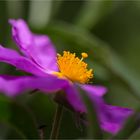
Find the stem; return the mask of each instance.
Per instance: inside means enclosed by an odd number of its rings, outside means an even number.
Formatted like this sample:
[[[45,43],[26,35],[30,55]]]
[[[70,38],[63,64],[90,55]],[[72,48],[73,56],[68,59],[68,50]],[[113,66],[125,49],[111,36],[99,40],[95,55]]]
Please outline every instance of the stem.
[[[40,140],[44,140],[44,131],[45,130],[41,129],[39,130]]]
[[[52,140],[53,139],[57,139],[59,134],[60,125],[63,112],[63,106],[61,104],[57,104],[57,106],[54,119],[51,133],[50,138]]]
[[[40,140],[44,140],[45,139],[44,134],[44,130],[46,126],[47,125],[41,125],[39,128],[39,130]]]

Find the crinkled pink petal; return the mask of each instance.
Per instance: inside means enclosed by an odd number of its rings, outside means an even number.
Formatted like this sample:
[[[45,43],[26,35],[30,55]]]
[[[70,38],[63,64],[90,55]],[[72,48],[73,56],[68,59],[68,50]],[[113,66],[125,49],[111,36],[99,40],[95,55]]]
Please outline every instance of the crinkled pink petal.
[[[20,19],[16,20],[9,20],[9,22],[12,26],[12,33],[13,39],[14,39],[16,43],[19,47],[22,53],[35,62],[41,67],[45,69],[45,70],[49,72],[52,71],[56,71],[58,70],[56,60],[56,51],[51,41],[48,36],[44,35],[37,35],[32,33],[29,29],[29,28],[24,20]]]
[[[20,55],[19,53],[14,50],[7,48],[5,48],[0,45],[0,62],[5,62],[10,64],[14,66],[18,69],[22,70],[26,72],[28,72],[35,75],[42,76],[46,76],[46,74],[44,70],[39,67],[39,66],[34,63],[29,59]]]
[[[0,75],[0,92],[3,93],[8,96],[13,96],[18,95],[22,93],[27,91],[31,91],[37,89],[38,89],[45,92],[45,93],[50,92],[55,92],[65,87],[68,83],[66,80],[59,79],[53,76],[49,75],[47,76],[49,77],[43,77],[27,76],[10,76]]]

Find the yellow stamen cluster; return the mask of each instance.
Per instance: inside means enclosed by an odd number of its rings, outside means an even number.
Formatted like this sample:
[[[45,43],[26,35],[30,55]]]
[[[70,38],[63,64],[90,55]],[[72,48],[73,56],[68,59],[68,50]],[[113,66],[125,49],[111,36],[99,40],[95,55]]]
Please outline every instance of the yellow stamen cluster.
[[[84,62],[83,61],[84,57],[85,58],[89,56],[85,53],[81,53],[82,57],[80,60],[78,57],[76,57],[75,53],[72,53],[65,51],[64,50],[63,55],[58,54],[57,59],[57,63],[60,71],[61,72],[57,73],[54,74],[60,77],[64,77],[72,81],[72,82],[76,82],[84,84],[84,83],[88,83],[91,78],[93,78],[93,76],[92,69],[88,70],[87,68],[87,64]]]

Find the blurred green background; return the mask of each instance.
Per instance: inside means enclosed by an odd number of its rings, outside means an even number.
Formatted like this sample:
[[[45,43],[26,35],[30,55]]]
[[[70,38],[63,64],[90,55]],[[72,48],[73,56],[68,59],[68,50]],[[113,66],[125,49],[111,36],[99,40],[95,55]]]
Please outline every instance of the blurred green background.
[[[69,50],[80,55],[81,52],[86,52],[90,55],[86,60],[90,67],[94,69],[94,75],[93,84],[98,84],[107,86],[108,90],[108,94],[105,97],[106,101],[110,104],[138,109],[140,106],[140,42],[140,1],[136,0],[123,1],[111,0],[80,0],[76,1],[60,0],[37,0],[15,1],[8,0],[6,1],[0,1],[0,44],[12,48],[17,49],[15,44],[12,42],[11,31],[8,21],[9,18],[22,18],[26,20],[34,33],[45,34],[49,35],[57,49],[61,54],[63,50]],[[55,103],[46,96],[38,92],[32,95],[23,95],[14,99],[10,99],[2,95],[0,97],[0,139],[11,138],[37,138],[37,128],[41,125],[46,125],[45,130],[45,137],[48,138],[49,136],[55,110]],[[87,135],[84,127],[81,128],[76,126],[74,115],[70,111],[65,110],[62,121],[60,134],[59,138],[83,138]],[[13,67],[3,63],[0,63],[0,73],[3,74],[19,75],[22,74]],[[140,130],[138,130],[130,137],[135,138],[140,138]],[[108,137],[108,134],[104,135]]]

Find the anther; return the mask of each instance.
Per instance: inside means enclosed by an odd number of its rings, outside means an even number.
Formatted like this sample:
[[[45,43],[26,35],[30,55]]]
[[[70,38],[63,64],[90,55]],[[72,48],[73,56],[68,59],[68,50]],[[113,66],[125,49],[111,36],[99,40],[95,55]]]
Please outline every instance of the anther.
[[[75,53],[72,53],[65,51],[64,50],[63,55],[58,54],[57,57],[57,62],[60,72],[54,72],[53,74],[58,77],[61,78],[68,79],[73,82],[78,82],[83,84],[89,82],[89,81],[93,76],[92,70],[88,70],[87,68],[87,64],[83,61],[82,61],[83,59],[88,57],[88,54],[83,52],[82,54],[81,52],[81,57],[82,57],[81,59],[77,58]]]
[[[88,54],[83,52],[84,53],[81,53],[82,58],[81,58],[80,62],[84,60],[83,59],[88,57]]]
[[[82,54],[81,52],[82,58],[87,58],[88,56],[88,54],[83,52]]]

